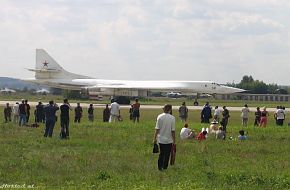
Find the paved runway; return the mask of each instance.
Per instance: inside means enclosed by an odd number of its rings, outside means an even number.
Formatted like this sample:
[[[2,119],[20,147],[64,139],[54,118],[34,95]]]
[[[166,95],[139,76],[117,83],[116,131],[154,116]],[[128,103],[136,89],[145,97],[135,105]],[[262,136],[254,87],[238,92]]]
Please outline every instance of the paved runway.
[[[141,103],[141,109],[162,109],[163,105],[142,105]],[[0,106],[3,106],[7,104],[5,103],[9,103],[10,105],[14,105],[16,101],[0,101]],[[200,110],[204,107],[202,106],[187,106],[189,110]],[[228,110],[233,111],[241,111],[242,109],[242,107],[227,107]],[[105,104],[94,104],[94,107],[97,108],[104,108],[105,106]],[[130,107],[130,105],[121,105],[121,109],[129,109]],[[81,103],[81,106],[84,108],[89,107],[89,103]],[[33,107],[34,107],[39,103],[37,102],[29,102],[29,104]],[[272,112],[276,111],[276,108],[267,108],[268,111]],[[249,107],[250,111],[254,112],[257,109],[254,107]],[[178,106],[173,106],[173,109],[176,110],[180,107]],[[76,106],[76,103],[71,103],[71,106],[74,107]],[[60,105],[63,103],[61,102],[57,102],[58,105]],[[44,102],[44,105],[48,104],[46,103],[48,102]],[[290,109],[286,109],[287,113]],[[221,106],[220,109],[222,109]]]

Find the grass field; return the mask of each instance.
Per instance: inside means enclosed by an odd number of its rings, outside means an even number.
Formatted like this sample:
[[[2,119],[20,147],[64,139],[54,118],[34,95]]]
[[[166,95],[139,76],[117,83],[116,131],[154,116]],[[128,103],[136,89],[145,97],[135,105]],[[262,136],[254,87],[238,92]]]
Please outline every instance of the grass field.
[[[250,123],[247,129],[249,140],[242,142],[235,140],[216,140],[211,136],[204,142],[199,142],[192,140],[182,142],[178,139],[182,123],[177,120],[177,151],[176,164],[161,173],[157,169],[158,154],[152,154],[152,140],[156,117],[162,110],[141,110],[141,120],[140,124],[134,124],[128,120],[128,110],[122,110],[123,122],[111,124],[101,122],[101,110],[97,109],[95,114],[97,120],[93,123],[88,122],[86,114],[81,124],[71,123],[71,140],[60,140],[58,136],[61,127],[57,122],[53,138],[49,139],[43,138],[43,124],[38,128],[24,128],[8,123],[3,123],[2,114],[0,120],[0,187],[4,185],[29,185],[41,189],[270,189],[290,189],[290,126],[276,127],[271,113],[269,126],[265,128],[253,128],[253,113],[251,113]],[[228,128],[228,136],[237,137],[241,128],[239,112],[232,112]],[[189,126],[197,130],[207,126],[199,123],[199,111],[191,111],[190,116]],[[178,116],[175,110],[174,115]]]

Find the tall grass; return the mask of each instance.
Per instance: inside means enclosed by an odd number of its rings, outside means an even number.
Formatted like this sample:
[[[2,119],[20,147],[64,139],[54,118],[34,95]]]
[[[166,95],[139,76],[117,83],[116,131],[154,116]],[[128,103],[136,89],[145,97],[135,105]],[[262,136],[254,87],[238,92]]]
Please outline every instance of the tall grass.
[[[58,136],[60,129],[59,121],[55,128],[53,138],[43,138],[44,125],[36,128],[19,127],[11,123],[1,123],[0,128],[0,184],[31,184],[40,189],[176,189],[290,189],[290,169],[289,165],[290,157],[290,127],[276,127],[272,118],[267,128],[253,128],[253,115],[246,130],[250,139],[243,142],[236,140],[216,140],[211,136],[204,142],[199,142],[194,140],[180,141],[178,137],[182,124],[177,117],[177,151],[176,164],[165,171],[159,172],[157,168],[158,155],[152,154],[152,140],[156,117],[162,110],[141,110],[141,123],[135,124],[128,120],[128,110],[122,110],[123,122],[110,124],[101,122],[101,110],[96,110],[96,121],[92,123],[87,121],[86,113],[81,124],[71,123],[71,135],[69,140],[60,140]],[[232,112],[228,129],[228,136],[236,138],[241,127],[240,112]],[[190,114],[189,126],[197,130],[207,126],[199,123],[199,112],[193,110]]]

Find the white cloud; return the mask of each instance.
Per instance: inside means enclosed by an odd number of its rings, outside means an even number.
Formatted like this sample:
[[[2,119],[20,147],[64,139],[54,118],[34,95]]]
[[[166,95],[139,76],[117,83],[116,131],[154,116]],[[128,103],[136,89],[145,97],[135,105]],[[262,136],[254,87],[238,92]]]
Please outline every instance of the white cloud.
[[[245,0],[241,1],[221,0],[176,0],[136,1],[102,0],[70,1],[64,0],[43,2],[26,0],[28,1],[0,1],[0,20],[1,40],[0,49],[3,56],[0,57],[1,75],[15,76],[21,78],[33,75],[23,71],[21,67],[34,67],[34,48],[45,48],[60,63],[71,71],[89,75],[117,79],[149,79],[204,80],[216,80],[220,82],[226,82],[239,81],[244,74],[252,74],[254,78],[266,81],[287,84],[284,77],[278,78],[270,74],[279,64],[281,75],[288,75],[290,57],[289,53],[290,43],[289,36],[290,2],[285,0]]]

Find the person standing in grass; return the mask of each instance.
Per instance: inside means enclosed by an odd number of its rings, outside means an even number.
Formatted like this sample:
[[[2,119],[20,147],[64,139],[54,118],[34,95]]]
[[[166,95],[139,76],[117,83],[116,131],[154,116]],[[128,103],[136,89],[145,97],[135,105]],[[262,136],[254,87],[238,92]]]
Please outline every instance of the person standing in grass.
[[[136,97],[135,102],[136,103],[132,104],[132,114],[133,122],[137,122],[135,121],[139,122],[140,114],[140,104],[138,98],[137,99]]]
[[[158,115],[156,123],[154,136],[153,139],[153,144],[159,143],[160,148],[160,152],[158,160],[158,169],[161,171],[167,169],[171,150],[173,144],[175,144],[175,118],[172,114],[171,116],[172,110],[172,105],[168,104],[166,104],[163,109],[164,113]]]
[[[14,123],[18,123],[19,121],[19,104],[20,103],[16,102],[12,109],[13,117],[13,121]]]
[[[267,125],[268,118],[267,120],[267,118],[269,115],[268,110],[267,112],[266,107],[264,107],[262,113],[261,111],[261,116],[260,125],[258,126],[263,127],[265,128]]]
[[[220,116],[221,110],[217,107],[219,106],[215,106],[214,113],[214,121],[215,119],[218,123],[220,120]]]
[[[255,117],[254,126],[259,126],[260,124],[261,116],[261,112],[259,107],[255,108],[258,110],[255,112]]]
[[[46,119],[45,125],[46,125],[44,136],[45,137],[52,137],[53,131],[55,125],[56,119],[56,111],[59,110],[59,107],[51,100],[48,105],[44,107],[44,111]]]
[[[276,112],[275,115],[276,113],[276,124],[279,126],[283,126],[283,124],[285,117],[285,112],[282,108],[282,106],[279,106],[279,107]]]
[[[90,104],[88,110],[88,117],[89,121],[93,122],[94,120],[94,109],[93,104]]]
[[[208,101],[205,105],[201,112],[201,123],[210,123],[210,119],[212,118],[211,108]]]
[[[106,106],[104,110],[103,111],[103,122],[109,122],[110,114],[110,110],[108,104],[106,104]]]
[[[250,111],[247,104],[246,103],[243,109],[242,107],[242,114],[241,115],[242,119],[242,123],[243,127],[247,127],[249,114]]]
[[[40,123],[44,122],[44,107],[42,103],[43,102],[39,102],[37,106],[36,107],[35,113],[36,119],[37,124],[38,122],[42,122]]]
[[[12,109],[9,105],[9,103],[6,103],[6,107],[4,109],[4,116],[6,124],[7,122],[11,122],[11,119]]]
[[[72,109],[68,101],[68,99],[64,99],[63,103],[60,107],[60,111],[61,111],[60,115],[61,129],[60,138],[64,139],[68,139],[69,137],[69,111],[72,110]]]
[[[30,110],[31,108],[29,104],[28,105],[28,101],[26,98],[25,103],[25,108],[26,112],[25,110],[26,114],[26,122],[28,123],[29,122],[30,114]]]
[[[120,114],[120,107],[118,103],[113,99],[112,100],[110,112],[110,115],[109,122],[115,122],[119,120]]]
[[[184,101],[181,106],[180,106],[178,110],[179,114],[179,116],[182,122],[186,122],[188,117],[188,107],[187,109],[186,105]]]
[[[80,107],[80,103],[77,103],[77,107],[75,109],[75,118],[74,122],[76,123],[76,122],[80,123],[83,112],[83,110],[81,106]]]
[[[19,106],[19,126],[23,126],[26,125],[26,111],[25,100],[22,100],[21,104]]]
[[[223,129],[226,133],[228,122],[228,120],[230,116],[229,111],[226,107],[227,106],[223,106],[223,110],[222,115],[223,116],[222,121],[223,125]]]

